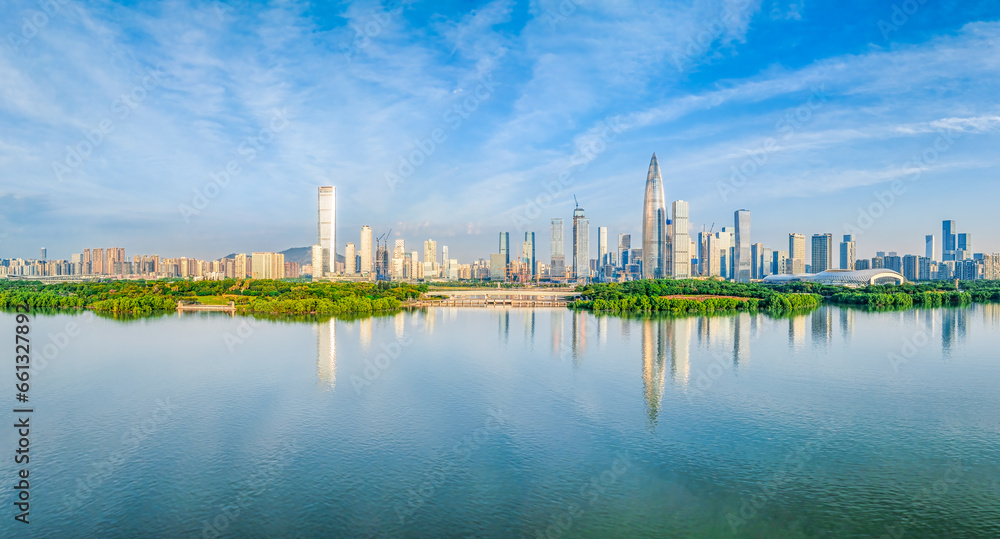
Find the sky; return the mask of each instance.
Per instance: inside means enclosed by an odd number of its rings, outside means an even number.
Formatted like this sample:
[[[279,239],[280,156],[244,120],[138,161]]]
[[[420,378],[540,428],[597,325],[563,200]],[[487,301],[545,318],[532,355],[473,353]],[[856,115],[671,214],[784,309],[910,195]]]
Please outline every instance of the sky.
[[[593,257],[598,226],[607,226],[613,243],[621,232],[639,244],[643,193],[650,156],[657,153],[668,201],[689,201],[692,232],[732,226],[737,208],[752,212],[751,241],[787,251],[789,232],[856,234],[859,258],[883,251],[923,254],[925,234],[936,234],[940,256],[942,219],[955,219],[959,232],[973,233],[973,252],[1000,252],[996,215],[1000,181],[1000,3],[993,0],[861,0],[549,1],[229,2],[0,1],[0,257],[37,257],[40,246],[58,260],[94,247],[125,247],[126,253],[215,258],[234,252],[275,251],[317,243],[317,185],[336,185],[338,253],[368,225],[419,252],[430,237],[463,263],[497,252],[498,232],[536,233],[538,259],[548,261],[550,218],[564,217],[569,235],[575,196],[590,219]]]

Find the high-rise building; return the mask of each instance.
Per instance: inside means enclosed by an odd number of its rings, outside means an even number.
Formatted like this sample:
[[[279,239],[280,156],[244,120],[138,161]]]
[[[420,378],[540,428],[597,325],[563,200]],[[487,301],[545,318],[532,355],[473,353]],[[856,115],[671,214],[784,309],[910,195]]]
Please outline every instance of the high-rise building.
[[[687,201],[679,200],[672,203],[672,213],[673,217],[671,231],[672,236],[670,244],[672,249],[671,258],[672,267],[671,274],[674,279],[686,279],[691,277],[691,261],[689,225],[689,205]]]
[[[360,246],[360,254],[359,270],[361,274],[368,276],[372,273],[373,253],[373,230],[367,225],[362,227],[361,231]]]
[[[354,242],[347,242],[345,249],[345,269],[344,271],[345,275],[353,275],[356,271],[356,248]]]
[[[918,261],[917,280],[930,280],[932,275],[931,269],[932,265],[932,259],[928,257],[920,257]]]
[[[564,233],[564,224],[562,218],[551,218],[551,255],[550,278],[561,278],[565,277]]]
[[[607,244],[607,227],[600,226],[602,227],[598,227],[598,249],[597,268],[600,273],[603,273],[602,268],[607,262],[608,245]]]
[[[629,234],[620,233],[618,237],[618,250],[619,266],[624,269],[632,262],[629,257],[629,252],[631,248],[631,238]]]
[[[243,279],[250,275],[250,269],[248,266],[248,256],[244,253],[236,253],[234,259],[234,273],[236,278]]]
[[[749,282],[751,277],[751,251],[750,234],[751,214],[747,209],[734,211],[735,231],[734,270],[735,274],[735,280],[738,282]]]
[[[735,243],[735,234],[732,227],[722,227],[721,231],[716,233],[717,245],[720,254],[719,275],[726,279],[735,279],[734,259]]]
[[[318,243],[323,250],[322,255],[322,267],[318,270],[314,268],[314,274],[324,275],[336,272],[336,188],[332,186],[320,186],[318,190]]]
[[[662,179],[655,152],[650,163],[646,182],[643,209],[642,249],[643,253],[642,273],[644,278],[664,278],[666,274],[668,232],[666,228],[667,222],[667,216]]]
[[[504,255],[505,259],[505,264],[508,265],[510,264],[510,247],[509,232],[499,232],[499,254]]]
[[[956,224],[954,220],[946,220],[942,222],[942,230],[943,234],[942,241],[942,261],[954,261],[957,248]]]
[[[815,234],[812,237],[812,262],[811,273],[819,273],[833,268],[832,263],[832,248],[833,242],[831,233]]]
[[[535,251],[535,232],[525,232],[525,236],[524,241],[522,257],[523,261],[528,265],[529,271],[532,277],[537,276],[537,261]]]
[[[956,256],[956,260],[964,260],[972,257],[972,237],[971,233],[957,233]]]
[[[589,236],[589,220],[585,217],[583,208],[578,207],[574,210],[573,219],[573,275],[580,282],[588,282],[590,275]]]
[[[755,243],[750,246],[751,279],[762,279],[765,272],[764,269],[764,245],[761,243]]]
[[[97,275],[102,274],[106,274],[105,263],[106,260],[103,248],[94,248],[92,251],[92,273]]]
[[[909,281],[914,281],[918,280],[919,262],[919,258],[915,255],[905,255],[902,259],[902,275]]]
[[[40,260],[46,260],[47,256],[47,251],[45,247],[41,247],[40,250]]]
[[[925,257],[933,261],[936,260],[936,252],[935,235],[925,235]]]
[[[840,269],[851,270],[855,270],[856,252],[856,241],[854,235],[843,235],[843,241],[840,245]]]
[[[428,239],[424,243],[424,263],[431,263],[435,268],[437,265],[437,246],[435,240]]]
[[[285,269],[284,255],[280,253],[264,252],[253,252],[251,258],[251,266],[252,264],[251,276],[255,279],[281,279],[285,277],[284,271]]]
[[[787,266],[788,255],[788,251],[782,251],[773,251],[771,263],[771,273],[776,275],[789,273],[789,270]]]
[[[795,275],[800,274],[805,272],[805,261],[806,257],[805,236],[799,233],[791,233],[789,236],[789,269],[788,273]]]

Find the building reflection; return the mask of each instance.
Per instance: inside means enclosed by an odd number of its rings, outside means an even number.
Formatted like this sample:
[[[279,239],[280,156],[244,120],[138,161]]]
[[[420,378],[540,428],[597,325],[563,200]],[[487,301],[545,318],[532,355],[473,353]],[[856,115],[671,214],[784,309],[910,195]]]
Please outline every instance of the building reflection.
[[[960,346],[966,341],[967,321],[968,312],[972,309],[963,307],[964,308],[946,308],[940,309],[942,318],[941,322],[942,342],[942,352],[945,358],[950,358],[956,346]]]
[[[789,348],[793,351],[800,351],[804,348],[805,342],[806,326],[807,314],[800,315],[789,318],[789,327],[788,334]]]
[[[524,341],[530,343],[532,350],[534,347],[535,330],[536,318],[536,312],[534,308],[524,312]]]
[[[433,307],[429,307],[425,309],[424,318],[424,331],[427,336],[432,336],[434,332],[435,328],[435,324],[437,315],[437,309]]]
[[[840,310],[840,324],[842,339],[845,344],[849,344],[854,330],[855,318],[856,311],[852,309],[842,307]]]
[[[550,334],[552,355],[555,357],[560,357],[565,346],[564,339],[564,316],[567,310],[563,309],[556,309],[551,311],[551,318],[550,322],[551,336]]]
[[[643,365],[643,374],[644,394],[646,403],[648,419],[652,426],[656,426],[663,396],[665,377],[665,345],[662,328],[663,321],[657,321],[647,318],[642,321],[642,334],[641,345]]]
[[[608,316],[599,316],[597,320],[597,329],[598,341],[602,350],[606,348],[607,340],[607,336]]]
[[[373,318],[370,317],[359,319],[359,340],[362,351],[366,352],[370,350],[372,337],[372,330]]]
[[[499,339],[506,345],[509,341],[510,309],[505,309],[501,311],[498,318],[499,322]]]
[[[832,312],[829,307],[823,306],[814,311],[811,318],[812,332],[812,342],[814,348],[828,348],[832,337]]]
[[[749,313],[741,313],[732,317],[733,325],[733,368],[738,369],[741,362],[748,366],[750,360],[750,346],[753,326],[755,326],[755,321]]]
[[[395,336],[397,340],[403,339],[405,332],[405,313],[401,311],[394,316],[394,324]]]
[[[695,323],[693,318],[681,318],[675,320],[665,321],[670,329],[669,333],[670,337],[669,343],[671,356],[671,375],[674,383],[686,389],[690,376],[690,352],[692,327]]]
[[[317,375],[320,382],[328,385],[331,390],[335,387],[336,377],[336,321],[333,317],[327,321],[319,323],[317,330]]]
[[[587,339],[587,317],[590,316],[586,311],[580,310],[571,314],[571,341],[574,365],[579,366],[586,351]]]

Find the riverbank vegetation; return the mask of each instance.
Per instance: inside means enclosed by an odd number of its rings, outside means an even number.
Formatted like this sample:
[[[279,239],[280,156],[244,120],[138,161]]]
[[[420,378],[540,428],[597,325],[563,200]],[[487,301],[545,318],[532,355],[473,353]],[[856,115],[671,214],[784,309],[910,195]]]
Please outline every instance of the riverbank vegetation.
[[[143,314],[176,309],[178,302],[212,305],[226,305],[232,302],[238,312],[269,314],[338,314],[382,312],[399,308],[404,300],[418,297],[427,287],[400,283],[338,282],[301,283],[274,280],[227,279],[218,281],[157,280],[153,281],[105,281],[45,284],[31,281],[0,281],[0,309],[10,309],[22,304],[34,309],[91,309],[98,312]]]
[[[821,304],[822,297],[813,293],[779,292],[766,285],[751,283],[734,283],[717,280],[640,280],[621,283],[599,283],[578,287],[582,297],[572,304],[573,308],[613,313],[664,312],[675,314],[705,314],[719,312],[757,311],[762,310],[781,312],[814,308]]]

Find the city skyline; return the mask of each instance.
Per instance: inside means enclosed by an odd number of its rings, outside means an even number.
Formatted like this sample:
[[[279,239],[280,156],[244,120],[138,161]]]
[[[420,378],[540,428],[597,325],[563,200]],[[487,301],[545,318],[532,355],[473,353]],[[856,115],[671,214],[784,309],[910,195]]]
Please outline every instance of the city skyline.
[[[891,5],[758,3],[645,4],[632,8],[575,4],[571,14],[560,14],[557,6],[491,2],[472,14],[444,7],[430,23],[427,5],[409,4],[390,10],[372,5],[306,7],[302,5],[65,6],[29,39],[5,43],[12,51],[2,61],[8,91],[0,97],[0,121],[15,128],[0,139],[1,257],[30,257],[44,244],[51,256],[65,257],[86,244],[120,245],[129,250],[203,257],[310,245],[313,225],[299,218],[311,212],[314,186],[335,184],[342,191],[337,237],[351,238],[365,224],[412,241],[431,236],[448,243],[459,258],[472,259],[485,237],[543,231],[553,216],[571,216],[575,192],[593,222],[639,236],[634,179],[651,150],[657,150],[669,198],[690,202],[692,235],[744,207],[755,213],[753,241],[777,246],[791,229],[843,236],[862,211],[880,215],[858,235],[859,257],[884,248],[918,253],[926,224],[960,216],[982,251],[1000,251],[1000,240],[988,221],[989,202],[995,192],[999,114],[994,102],[1000,80],[990,61],[1000,46],[1000,6],[983,1],[956,11],[946,2],[924,3],[900,25]],[[20,22],[40,9],[35,2],[14,2],[3,35],[20,36]],[[708,44],[697,40],[727,13],[722,29]],[[565,173],[567,180],[549,200],[541,196]],[[595,62],[612,49],[626,61]],[[638,40],[633,48],[608,47],[626,37]],[[550,36],[554,28],[569,47],[556,47]],[[66,148],[89,148],[77,162]],[[635,27],[671,30],[636,33]],[[422,163],[401,171],[401,161]],[[51,84],[72,75],[74,84]],[[368,25],[377,35],[357,34]],[[277,58],[296,57],[287,67]]]

